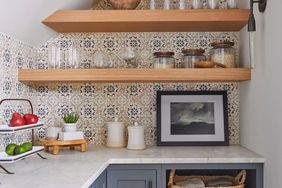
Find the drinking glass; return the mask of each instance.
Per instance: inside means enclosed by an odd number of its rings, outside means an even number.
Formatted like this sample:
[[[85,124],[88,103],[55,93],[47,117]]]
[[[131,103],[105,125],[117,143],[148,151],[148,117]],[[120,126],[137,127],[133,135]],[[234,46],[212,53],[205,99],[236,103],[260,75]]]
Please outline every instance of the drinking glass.
[[[50,43],[52,44],[48,45],[48,68],[54,69],[58,69],[60,68],[61,60],[61,50],[58,44],[54,43]]]

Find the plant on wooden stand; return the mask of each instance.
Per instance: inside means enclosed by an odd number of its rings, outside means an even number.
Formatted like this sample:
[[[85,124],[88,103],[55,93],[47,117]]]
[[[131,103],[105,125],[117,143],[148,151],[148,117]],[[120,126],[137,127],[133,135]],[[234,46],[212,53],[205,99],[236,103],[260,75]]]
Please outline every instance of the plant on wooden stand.
[[[65,132],[75,132],[77,129],[77,122],[79,118],[79,115],[76,113],[71,113],[64,115],[63,119],[64,121],[64,128]]]

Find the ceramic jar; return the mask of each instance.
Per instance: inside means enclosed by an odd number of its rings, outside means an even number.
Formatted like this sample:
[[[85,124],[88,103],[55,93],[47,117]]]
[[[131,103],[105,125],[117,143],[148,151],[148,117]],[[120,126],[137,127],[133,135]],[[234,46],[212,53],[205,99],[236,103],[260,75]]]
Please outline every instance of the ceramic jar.
[[[46,136],[47,140],[57,140],[58,136],[59,133],[62,132],[62,128],[58,127],[48,127],[47,129]]]
[[[115,121],[111,122],[106,122],[107,131],[108,131],[107,137],[107,141],[106,145],[107,147],[116,148],[120,148],[125,147],[126,144],[125,139],[125,127],[123,122],[119,122],[117,118],[116,117]]]
[[[139,126],[137,122],[136,123],[135,121],[134,126],[128,126],[128,142],[127,149],[134,150],[142,150],[146,148],[145,143],[145,139],[144,126]]]

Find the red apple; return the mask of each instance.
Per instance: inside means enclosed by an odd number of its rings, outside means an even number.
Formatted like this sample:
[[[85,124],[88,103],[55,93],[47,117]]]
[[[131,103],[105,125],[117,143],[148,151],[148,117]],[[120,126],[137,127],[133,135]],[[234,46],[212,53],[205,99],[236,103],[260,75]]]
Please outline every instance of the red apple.
[[[33,114],[25,114],[23,117],[26,122],[26,124],[34,124],[38,123],[39,118],[35,115]]]
[[[25,119],[19,114],[20,113],[14,112],[12,116],[12,119],[10,121],[10,125],[11,127],[22,126],[26,124],[26,123]]]

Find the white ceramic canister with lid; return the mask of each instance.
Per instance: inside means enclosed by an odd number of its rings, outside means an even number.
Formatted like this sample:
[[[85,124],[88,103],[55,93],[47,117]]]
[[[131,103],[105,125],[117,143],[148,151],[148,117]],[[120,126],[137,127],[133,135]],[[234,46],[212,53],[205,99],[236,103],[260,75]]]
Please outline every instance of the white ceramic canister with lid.
[[[142,150],[146,148],[145,143],[144,126],[139,126],[137,122],[136,123],[135,121],[134,126],[128,126],[128,142],[127,149],[134,150]]]
[[[123,122],[119,122],[117,117],[114,122],[106,122],[106,124],[108,132],[107,137],[107,141],[106,145],[107,147],[116,148],[121,148],[126,146],[125,137],[125,127]]]

